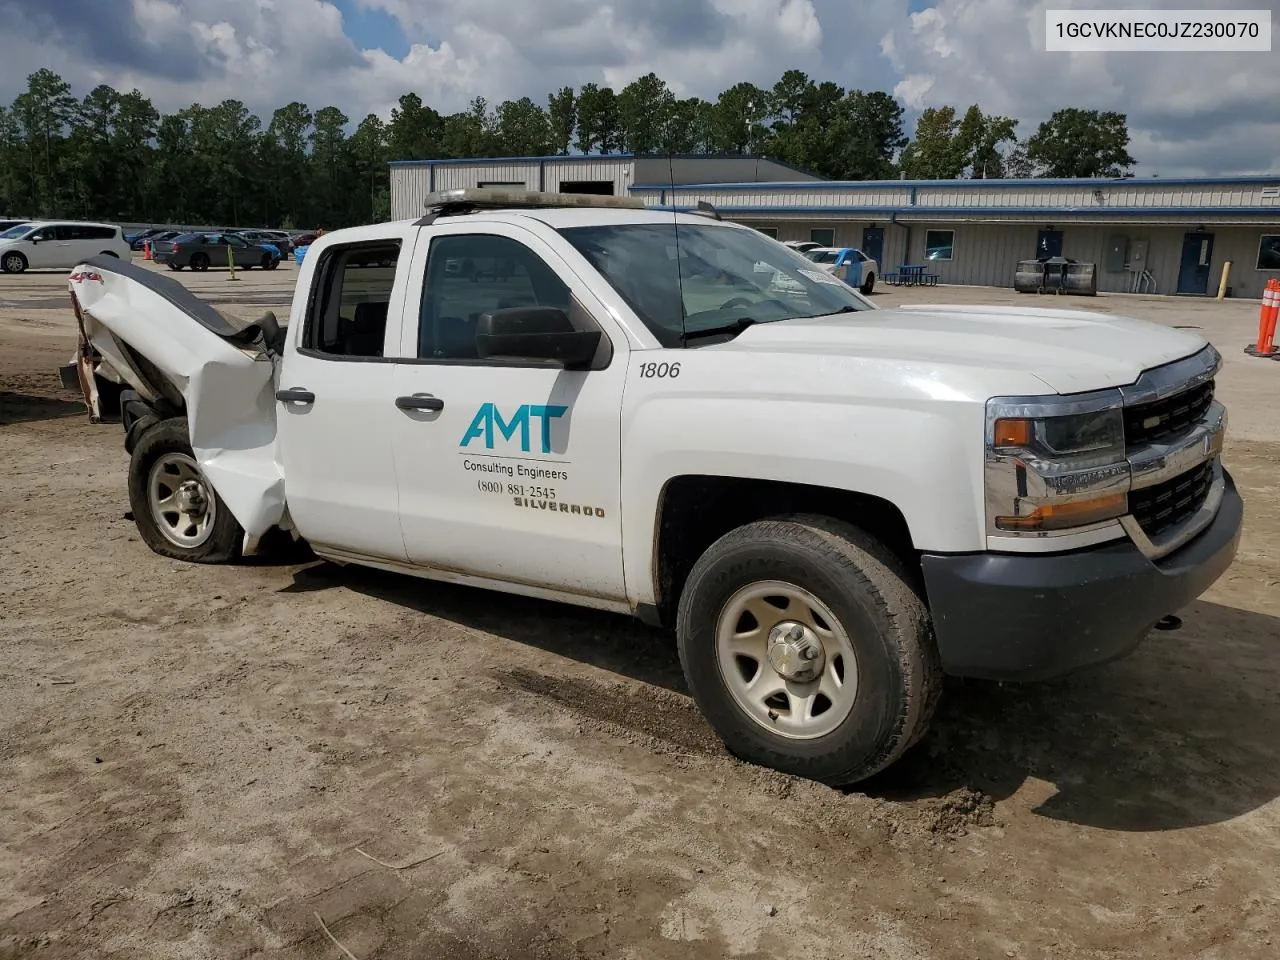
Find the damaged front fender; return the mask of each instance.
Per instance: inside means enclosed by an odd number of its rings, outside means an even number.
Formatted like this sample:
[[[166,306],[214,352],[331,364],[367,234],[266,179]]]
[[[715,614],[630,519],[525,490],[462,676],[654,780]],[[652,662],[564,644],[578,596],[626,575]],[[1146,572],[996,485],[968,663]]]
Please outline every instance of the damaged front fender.
[[[193,452],[207,478],[249,537],[257,537],[281,522],[285,512],[284,478],[276,443],[275,373],[280,335],[270,314],[262,323],[241,328],[173,279],[110,257],[94,257],[75,268],[68,281],[80,331],[75,373],[93,419],[102,417],[98,381],[125,383],[159,411],[187,418]]]

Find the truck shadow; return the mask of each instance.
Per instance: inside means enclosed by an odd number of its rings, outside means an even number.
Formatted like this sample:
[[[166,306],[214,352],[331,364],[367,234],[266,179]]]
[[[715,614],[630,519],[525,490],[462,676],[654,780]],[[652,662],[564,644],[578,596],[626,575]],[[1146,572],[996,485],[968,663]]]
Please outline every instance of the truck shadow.
[[[1203,601],[1182,610],[1183,629],[1174,633],[1153,632],[1131,658],[1054,682],[1022,685],[966,681],[950,681],[930,734],[898,764],[859,787],[859,791],[891,801],[941,796],[963,786],[979,790],[999,800],[1012,795],[1029,777],[1045,781],[1057,791],[1034,811],[1046,817],[1117,832],[1171,830],[1222,822],[1261,807],[1280,796],[1280,766],[1275,763],[1276,732],[1280,725],[1280,619]]]
[[[4,391],[0,391],[0,425],[7,425],[77,416],[87,417],[85,403],[81,401],[73,401],[56,398]]]
[[[1201,601],[1182,611],[1182,631],[1152,634],[1131,658],[1055,682],[1023,685],[950,680],[930,734],[889,770],[846,791],[901,803],[941,798],[967,787],[1000,801],[1011,796],[1031,777],[1048,783],[1057,791],[1035,811],[1046,817],[1112,831],[1161,831],[1219,823],[1258,808],[1280,796],[1280,767],[1274,760],[1276,731],[1280,729],[1280,619]],[[522,670],[499,679],[529,694],[547,697],[569,710],[622,725],[686,751],[724,755],[717,740],[688,699],[673,636],[620,616],[361,569],[320,563],[297,570],[288,593],[343,588],[584,663],[662,690],[654,697],[637,696],[634,687]]]

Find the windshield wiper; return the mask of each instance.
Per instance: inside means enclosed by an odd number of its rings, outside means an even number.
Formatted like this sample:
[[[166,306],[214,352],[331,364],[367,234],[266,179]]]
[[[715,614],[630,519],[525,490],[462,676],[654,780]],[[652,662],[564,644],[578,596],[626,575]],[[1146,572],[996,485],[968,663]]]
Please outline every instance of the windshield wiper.
[[[690,340],[716,336],[731,335],[736,336],[749,327],[758,323],[764,322],[748,316],[744,316],[736,319],[730,323],[695,331],[687,331],[683,333],[681,339],[682,345],[687,345]]]

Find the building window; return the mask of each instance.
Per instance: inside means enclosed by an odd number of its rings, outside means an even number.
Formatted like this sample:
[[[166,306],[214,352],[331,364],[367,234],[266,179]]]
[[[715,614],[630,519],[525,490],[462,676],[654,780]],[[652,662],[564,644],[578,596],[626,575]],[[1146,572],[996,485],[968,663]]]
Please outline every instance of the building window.
[[[1280,235],[1262,235],[1260,241],[1256,269],[1262,271],[1280,271]]]
[[[761,227],[756,228],[759,232],[768,237],[776,240],[778,237],[778,228],[774,227]]]
[[[927,230],[925,234],[925,256],[928,261],[952,261],[954,251],[954,230]]]
[[[615,186],[613,181],[560,181],[559,193],[613,196],[615,192]]]
[[[480,188],[511,188],[526,189],[526,181],[480,181],[476,184]]]
[[[834,246],[834,229],[830,228],[817,228],[811,229],[810,236],[811,241],[825,247],[830,247]]]

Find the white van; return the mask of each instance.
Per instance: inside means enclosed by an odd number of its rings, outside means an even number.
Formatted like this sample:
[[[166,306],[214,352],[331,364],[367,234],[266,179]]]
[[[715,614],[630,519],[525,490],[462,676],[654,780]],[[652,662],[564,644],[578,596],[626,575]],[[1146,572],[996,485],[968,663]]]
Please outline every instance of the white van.
[[[92,256],[104,254],[128,260],[132,253],[120,227],[108,224],[84,222],[35,221],[10,228],[0,234],[0,268],[6,273],[20,273],[28,269],[72,268]]]

